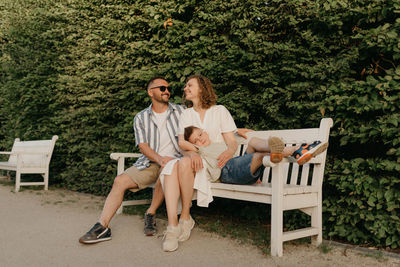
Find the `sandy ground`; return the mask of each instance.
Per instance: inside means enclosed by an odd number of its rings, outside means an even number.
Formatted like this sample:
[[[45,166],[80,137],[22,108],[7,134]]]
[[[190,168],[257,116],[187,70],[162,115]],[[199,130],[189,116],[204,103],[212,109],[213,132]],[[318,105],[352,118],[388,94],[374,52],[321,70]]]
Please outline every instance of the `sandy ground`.
[[[23,266],[358,266],[400,266],[400,260],[395,258],[379,257],[373,257],[343,248],[335,247],[328,253],[323,253],[318,249],[310,245],[284,245],[284,256],[280,258],[262,254],[256,247],[240,244],[228,238],[224,238],[203,231],[196,226],[189,240],[181,244],[176,252],[166,253],[161,250],[162,233],[166,226],[166,221],[158,219],[159,234],[154,237],[144,237],[143,232],[143,221],[140,216],[124,215],[119,215],[114,218],[111,225],[113,240],[91,245],[83,245],[78,242],[79,237],[83,234],[96,222],[104,202],[104,198],[59,189],[47,191],[25,190],[15,194],[11,186],[0,184],[0,267]]]

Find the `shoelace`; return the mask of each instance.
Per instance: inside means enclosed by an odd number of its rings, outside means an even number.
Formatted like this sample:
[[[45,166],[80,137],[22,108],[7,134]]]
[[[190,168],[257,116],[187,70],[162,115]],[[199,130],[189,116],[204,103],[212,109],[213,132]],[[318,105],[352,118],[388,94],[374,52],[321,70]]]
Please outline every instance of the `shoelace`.
[[[145,216],[146,218],[146,224],[147,226],[151,226],[154,227],[155,223],[153,223],[153,219],[154,215],[147,214],[149,215]]]
[[[167,240],[166,239],[168,233],[174,234],[172,230],[166,229],[163,233],[163,240]]]

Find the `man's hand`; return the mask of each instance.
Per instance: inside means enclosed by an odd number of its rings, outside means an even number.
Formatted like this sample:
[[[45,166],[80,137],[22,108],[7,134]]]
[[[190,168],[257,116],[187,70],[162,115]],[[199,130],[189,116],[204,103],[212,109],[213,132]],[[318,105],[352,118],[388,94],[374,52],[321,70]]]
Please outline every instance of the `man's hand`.
[[[166,164],[170,161],[174,159],[174,158],[166,156],[160,156],[158,162],[158,163],[162,168],[165,167]]]
[[[240,136],[245,137],[243,138],[247,139],[247,135],[245,135],[249,132],[255,131],[251,129],[242,128],[238,128],[237,130],[237,134]]]
[[[218,159],[218,167],[220,168],[224,167],[227,162],[228,161],[232,158],[234,153],[232,153],[229,149],[227,150],[226,150],[218,156],[217,161]]]

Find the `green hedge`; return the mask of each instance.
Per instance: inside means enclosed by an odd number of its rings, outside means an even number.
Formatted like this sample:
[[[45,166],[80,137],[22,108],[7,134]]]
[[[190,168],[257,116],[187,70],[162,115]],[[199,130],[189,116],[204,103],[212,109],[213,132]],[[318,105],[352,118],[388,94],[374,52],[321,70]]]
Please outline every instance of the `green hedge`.
[[[398,216],[400,201],[399,171],[400,167],[399,105],[400,85],[399,1],[382,0],[328,1],[295,0],[243,1],[159,1],[63,0],[3,0],[0,5],[0,149],[9,149],[15,136],[23,139],[48,138],[55,134],[60,135],[51,168],[51,182],[74,190],[105,195],[109,190],[116,172],[116,164],[109,159],[109,154],[116,151],[135,152],[132,121],[135,114],[150,103],[143,86],[152,75],[164,75],[175,88],[173,100],[180,103],[185,76],[201,72],[213,81],[219,98],[218,102],[227,106],[239,126],[257,129],[279,129],[317,126],[321,118],[331,116],[334,120],[324,186],[324,234],[328,237],[345,240],[358,244],[399,247],[400,221]],[[163,25],[170,18],[173,25]]]

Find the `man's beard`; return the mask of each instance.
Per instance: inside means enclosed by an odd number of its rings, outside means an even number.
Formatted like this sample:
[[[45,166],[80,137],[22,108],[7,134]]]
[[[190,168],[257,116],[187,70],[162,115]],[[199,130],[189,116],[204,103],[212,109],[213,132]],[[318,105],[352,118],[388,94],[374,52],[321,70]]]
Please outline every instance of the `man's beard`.
[[[161,94],[161,97],[157,99],[155,99],[159,102],[167,104],[169,103],[169,98],[171,97],[167,94],[163,94],[162,96]],[[163,96],[167,96],[167,98],[165,97]]]

